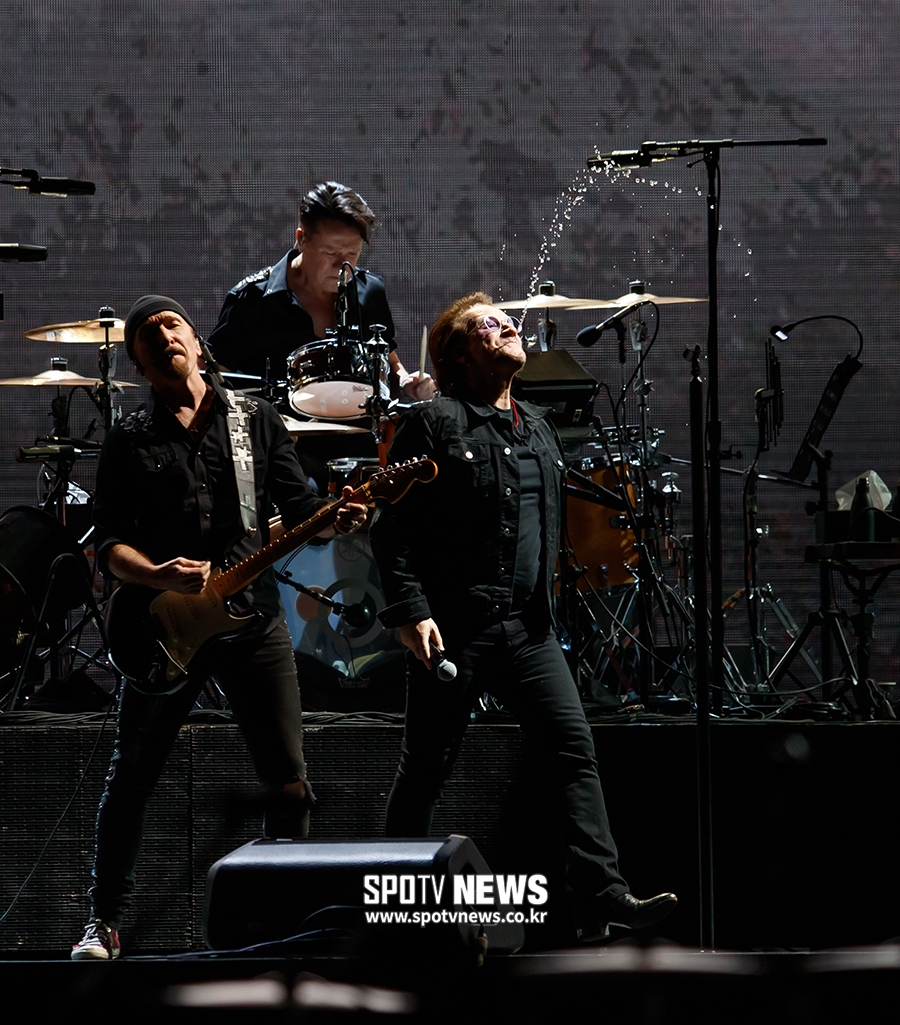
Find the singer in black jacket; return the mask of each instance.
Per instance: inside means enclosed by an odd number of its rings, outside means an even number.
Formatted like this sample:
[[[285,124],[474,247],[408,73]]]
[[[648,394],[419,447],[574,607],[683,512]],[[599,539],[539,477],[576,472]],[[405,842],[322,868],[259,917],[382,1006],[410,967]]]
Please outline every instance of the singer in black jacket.
[[[509,385],[525,361],[517,322],[496,308],[485,293],[475,293],[453,303],[437,320],[428,341],[442,399],[404,417],[389,453],[392,462],[423,455],[435,460],[440,470],[436,481],[394,505],[379,507],[369,533],[389,607],[380,615],[385,625],[396,627],[410,652],[405,736],[400,761],[388,805],[386,829],[391,836],[425,836],[429,833],[434,806],[452,770],[475,700],[486,691],[500,699],[538,741],[562,826],[567,851],[568,885],[574,897],[579,938],[586,941],[607,936],[610,923],[640,929],[657,923],[675,907],[676,897],[667,893],[642,901],[631,895],[618,867],[618,856],[610,831],[590,732],[579,696],[554,633],[552,585],[558,542],[563,457],[554,434],[539,409],[512,399]],[[453,680],[439,680],[433,666],[435,649],[443,650],[458,672]]]

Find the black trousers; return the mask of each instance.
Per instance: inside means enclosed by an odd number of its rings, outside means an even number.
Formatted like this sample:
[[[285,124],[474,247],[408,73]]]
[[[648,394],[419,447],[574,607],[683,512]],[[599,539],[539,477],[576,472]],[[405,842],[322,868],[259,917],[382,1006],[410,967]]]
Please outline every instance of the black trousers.
[[[291,640],[283,620],[265,636],[242,637],[218,643],[212,674],[225,694],[246,741],[255,769],[268,797],[264,831],[267,836],[292,837],[307,836],[312,793],[305,781],[306,768],[303,756],[301,706]],[[152,696],[143,694],[126,685],[121,695],[116,741],[98,814],[91,897],[93,916],[118,929],[135,889],[135,870],[147,806],[182,726],[202,686],[202,681],[190,682],[172,695]]]
[[[490,692],[510,710],[539,745],[567,847],[567,883],[576,897],[599,897],[602,903],[629,890],[619,871],[617,851],[610,832],[591,734],[573,679],[554,635],[548,627],[531,628],[517,618],[494,625],[458,648],[443,628],[447,657],[457,665],[458,675],[454,681],[442,682],[418,660],[410,657],[405,734],[399,766],[387,806],[386,831],[389,836],[417,837],[429,834],[434,808],[446,780],[450,777],[475,702],[482,693]]]

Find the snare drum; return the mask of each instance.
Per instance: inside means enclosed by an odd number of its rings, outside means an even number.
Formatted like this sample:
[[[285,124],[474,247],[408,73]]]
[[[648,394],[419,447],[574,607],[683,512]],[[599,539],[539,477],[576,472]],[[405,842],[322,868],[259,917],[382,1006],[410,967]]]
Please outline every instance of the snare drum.
[[[630,570],[637,565],[639,557],[635,547],[636,539],[633,531],[613,525],[622,515],[619,511],[570,495],[566,499],[566,513],[569,539],[577,562],[588,570],[576,583],[579,590],[604,589],[633,583],[635,578]],[[585,460],[579,469],[597,484],[615,492],[619,481],[624,483],[629,497],[633,503],[634,495],[629,464],[599,465],[596,460]]]
[[[357,342],[341,344],[331,338],[302,345],[288,357],[289,403],[296,412],[305,416],[337,421],[357,419],[365,415],[365,402],[372,394],[371,378],[364,346]]]

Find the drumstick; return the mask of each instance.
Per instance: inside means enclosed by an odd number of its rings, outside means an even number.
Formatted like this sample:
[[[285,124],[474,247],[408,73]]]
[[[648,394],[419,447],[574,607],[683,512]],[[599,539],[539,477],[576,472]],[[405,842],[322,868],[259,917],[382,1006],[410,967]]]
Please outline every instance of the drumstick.
[[[428,330],[427,326],[423,326],[420,349],[419,379],[421,380],[425,375],[425,365],[428,348]]]

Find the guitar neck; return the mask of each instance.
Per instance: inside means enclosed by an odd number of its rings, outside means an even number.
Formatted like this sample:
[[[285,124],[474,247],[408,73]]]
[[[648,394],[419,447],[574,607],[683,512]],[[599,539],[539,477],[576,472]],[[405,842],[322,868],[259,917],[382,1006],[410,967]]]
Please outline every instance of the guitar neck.
[[[339,510],[348,503],[368,504],[377,497],[393,503],[399,500],[416,480],[427,482],[433,480],[437,474],[437,465],[431,460],[423,458],[409,461],[376,473],[367,482],[337,501],[323,506],[304,522],[291,529],[256,552],[214,578],[210,583],[221,597],[228,597],[241,590],[267,568],[295,549],[306,543],[335,523]]]
[[[322,531],[335,523],[339,509],[346,503],[344,499],[322,507],[308,519],[280,536],[215,578],[212,584],[221,596],[228,597],[240,591],[266,569],[298,547],[310,541]],[[356,492],[349,500],[359,500]]]

